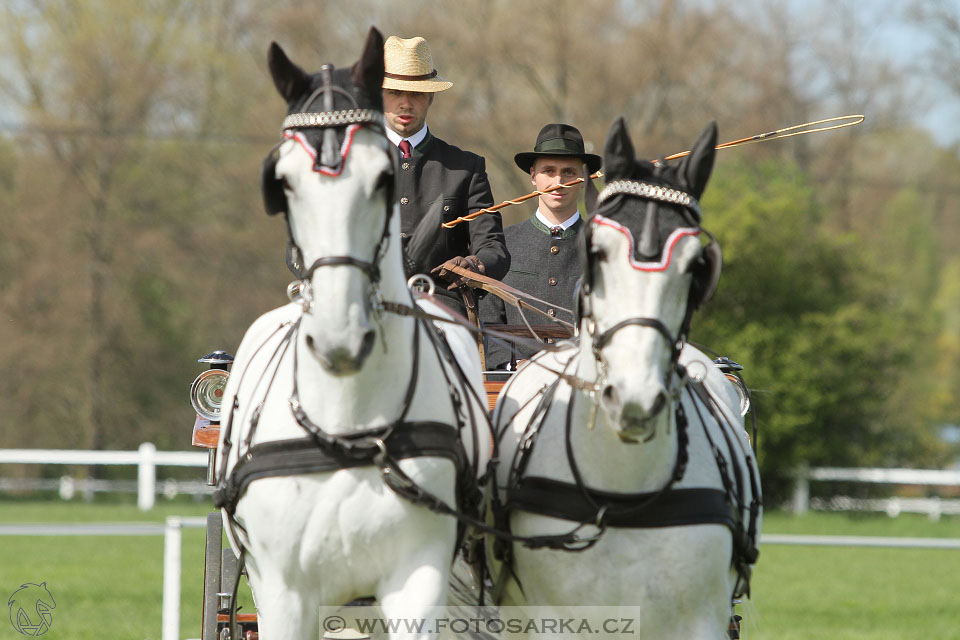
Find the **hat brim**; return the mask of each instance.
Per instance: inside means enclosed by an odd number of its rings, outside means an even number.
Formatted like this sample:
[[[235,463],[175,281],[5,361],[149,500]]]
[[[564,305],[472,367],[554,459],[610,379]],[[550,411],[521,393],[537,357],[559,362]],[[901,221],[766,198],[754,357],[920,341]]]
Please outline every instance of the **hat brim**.
[[[525,172],[529,172],[536,159],[540,157],[573,157],[583,159],[590,173],[594,173],[602,167],[602,159],[599,155],[592,154],[569,152],[558,150],[546,152],[524,152],[516,154],[514,158],[518,167]]]
[[[431,93],[444,91],[452,87],[454,83],[437,78],[426,80],[402,80],[385,77],[382,86],[383,89],[389,89],[413,92]]]

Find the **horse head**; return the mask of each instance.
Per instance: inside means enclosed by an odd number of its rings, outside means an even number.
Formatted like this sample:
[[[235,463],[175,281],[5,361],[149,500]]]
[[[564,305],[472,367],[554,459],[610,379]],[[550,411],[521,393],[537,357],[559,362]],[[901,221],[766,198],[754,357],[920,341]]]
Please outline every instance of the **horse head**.
[[[693,309],[711,294],[719,268],[719,251],[712,242],[707,249],[701,242],[699,201],[712,169],[717,133],[713,122],[702,132],[688,156],[675,166],[637,160],[622,117],[612,126],[605,145],[604,168],[607,184],[599,198],[599,208],[589,220],[584,235],[586,243],[584,277],[580,304],[583,310],[582,333],[587,336],[598,371],[600,402],[621,438],[631,442],[646,440],[654,436],[658,417],[678,394],[681,377],[677,372],[677,361]]]
[[[310,75],[293,63],[275,42],[269,47],[268,63],[274,84],[288,106],[283,139],[262,163],[261,180],[265,206],[269,214],[284,213],[288,228],[288,265],[298,278],[291,290],[304,309],[300,329],[308,348],[328,373],[345,376],[359,371],[376,341],[369,315],[381,282],[380,263],[388,248],[391,228],[396,222],[392,192],[394,168],[383,126],[381,87],[384,68],[382,35],[372,27],[360,58],[351,68],[338,69],[329,64]]]

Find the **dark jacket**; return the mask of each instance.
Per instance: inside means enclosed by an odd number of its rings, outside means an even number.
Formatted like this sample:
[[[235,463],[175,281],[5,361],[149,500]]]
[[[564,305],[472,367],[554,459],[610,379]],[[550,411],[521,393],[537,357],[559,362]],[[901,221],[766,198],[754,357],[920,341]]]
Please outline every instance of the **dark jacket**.
[[[414,150],[411,158],[399,160],[397,191],[401,214],[401,232],[408,237],[432,203],[442,196],[444,201],[443,221],[446,222],[494,204],[483,157],[451,145],[432,135],[428,130],[427,136]],[[500,213],[481,215],[472,221],[442,231],[440,240],[427,262],[429,270],[453,257],[476,255],[484,265],[488,276],[499,279],[506,274],[510,264],[510,258],[506,248]],[[447,285],[437,281],[438,291]]]
[[[552,235],[549,228],[534,216],[524,222],[507,227],[505,231],[506,243],[511,256],[510,270],[502,280],[507,285],[568,310],[573,310],[576,283],[582,274],[580,233],[585,225],[582,219],[558,236]],[[498,324],[523,325],[519,310],[489,293],[481,303],[481,318],[487,325]],[[506,363],[531,357],[538,350],[531,347],[518,346],[513,349],[489,339],[486,348],[486,369],[502,368]],[[573,316],[552,306],[542,309],[556,318],[572,322]],[[549,324],[548,319],[528,310],[525,315],[530,324]]]

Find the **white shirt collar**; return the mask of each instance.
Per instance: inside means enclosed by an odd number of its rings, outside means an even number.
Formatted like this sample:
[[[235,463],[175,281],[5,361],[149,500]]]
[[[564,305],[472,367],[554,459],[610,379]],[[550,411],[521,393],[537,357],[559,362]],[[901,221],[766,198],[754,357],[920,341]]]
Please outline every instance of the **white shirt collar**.
[[[427,126],[426,124],[416,133],[408,138],[404,138],[395,132],[390,127],[385,127],[387,137],[395,146],[399,146],[401,140],[406,139],[410,142],[411,148],[415,148],[426,138],[428,130]]]
[[[571,217],[564,221],[560,225],[556,225],[548,220],[540,211],[538,207],[535,215],[539,221],[549,228],[556,226],[560,226],[564,230],[565,230],[573,226],[577,222],[580,217],[579,211],[575,212]]]

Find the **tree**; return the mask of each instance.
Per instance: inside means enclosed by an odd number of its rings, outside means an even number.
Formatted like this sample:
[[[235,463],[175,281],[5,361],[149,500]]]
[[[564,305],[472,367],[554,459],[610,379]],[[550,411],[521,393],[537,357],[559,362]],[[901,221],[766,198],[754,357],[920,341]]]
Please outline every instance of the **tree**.
[[[797,165],[771,164],[731,166],[718,171],[705,197],[705,226],[715,232],[724,250],[725,262],[720,290],[702,318],[695,319],[692,338],[745,364],[745,378],[754,387],[754,403],[760,422],[760,460],[770,499],[781,497],[792,470],[802,463],[844,466],[905,464],[938,451],[924,434],[922,425],[891,414],[888,399],[908,376],[903,367],[912,361],[916,338],[903,332],[918,320],[910,309],[891,309],[881,278],[855,237],[830,233],[817,206],[815,190]]]

